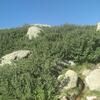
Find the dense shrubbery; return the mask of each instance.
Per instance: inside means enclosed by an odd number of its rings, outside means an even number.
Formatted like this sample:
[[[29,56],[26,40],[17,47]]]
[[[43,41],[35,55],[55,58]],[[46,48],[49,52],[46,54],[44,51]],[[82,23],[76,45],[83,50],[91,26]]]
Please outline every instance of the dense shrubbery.
[[[90,62],[95,63],[100,62],[100,32],[96,32],[96,27],[94,26],[82,26],[68,25],[64,25],[62,26],[57,26],[50,28],[44,28],[44,30],[40,35],[39,37],[30,41],[25,37],[28,28],[27,26],[20,28],[4,30],[0,30],[0,57],[15,50],[26,49],[28,49],[32,51],[32,55],[28,58],[21,61],[16,61],[16,65],[10,66],[5,66],[1,68],[0,69],[0,100],[55,100],[55,96],[57,93],[57,84],[56,79],[59,73],[55,65],[56,65],[57,60],[64,60],[62,59],[72,60],[78,63]]]
[[[24,43],[23,38],[24,38],[27,31],[27,27],[22,27],[24,28],[9,29],[0,30],[0,57],[5,54],[7,54],[7,53],[17,49],[19,49],[23,47],[21,44],[22,44],[23,41]]]

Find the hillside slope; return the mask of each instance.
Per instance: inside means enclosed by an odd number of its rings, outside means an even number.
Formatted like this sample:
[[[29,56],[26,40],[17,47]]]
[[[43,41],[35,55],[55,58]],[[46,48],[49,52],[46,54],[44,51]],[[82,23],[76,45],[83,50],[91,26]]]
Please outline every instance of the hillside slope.
[[[0,58],[5,55],[19,50],[30,50],[32,54],[28,57],[20,60],[14,60],[14,64],[10,65],[5,65],[1,67],[0,68],[0,100],[57,100],[58,98],[59,93],[61,92],[59,88],[59,82],[57,81],[57,77],[61,74],[65,72],[67,70],[71,69],[77,72],[80,78],[81,77],[80,72],[82,69],[87,68],[94,69],[94,66],[100,62],[100,32],[96,30],[96,26],[85,26],[69,25],[65,24],[67,25],[48,27],[42,27],[42,30],[38,37],[31,40],[29,40],[26,36],[29,26],[25,26],[13,29],[8,29],[0,30]],[[63,60],[73,61],[76,65],[73,67],[69,65],[65,65],[65,66],[59,68],[58,63],[58,62],[65,61]],[[82,95],[80,100],[85,99],[84,95],[87,95],[88,93],[98,95],[99,97],[100,93],[99,92],[93,93],[88,92],[88,90],[85,90],[87,94]]]

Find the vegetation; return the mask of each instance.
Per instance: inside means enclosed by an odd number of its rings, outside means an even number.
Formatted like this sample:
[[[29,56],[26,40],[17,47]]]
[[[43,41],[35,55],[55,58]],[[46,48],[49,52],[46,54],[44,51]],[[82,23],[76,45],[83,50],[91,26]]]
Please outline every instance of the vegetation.
[[[20,61],[16,61],[16,66],[15,64],[11,66],[9,65],[5,65],[7,66],[0,67],[0,100],[56,100],[56,96],[58,92],[57,85],[58,84],[56,80],[58,75],[62,72],[57,69],[56,62],[59,60],[65,60],[63,59],[72,60],[78,64],[87,63],[96,63],[100,62],[100,32],[96,32],[96,26],[83,26],[71,25],[65,24],[67,25],[60,26],[56,26],[49,28],[44,28],[39,37],[33,39],[32,41],[28,40],[26,36],[27,30],[29,26],[20,27],[20,28],[0,30],[0,57],[1,57],[6,54],[10,53],[17,50],[23,49],[27,49],[32,51],[32,55],[28,58]]]

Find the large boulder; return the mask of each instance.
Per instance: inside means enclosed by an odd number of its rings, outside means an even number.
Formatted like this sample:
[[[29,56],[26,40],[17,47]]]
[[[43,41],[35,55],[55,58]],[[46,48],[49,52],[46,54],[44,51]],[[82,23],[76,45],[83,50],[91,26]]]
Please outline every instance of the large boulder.
[[[90,75],[87,75],[85,79],[86,83],[86,84],[89,88],[91,90],[100,91],[100,69],[96,69],[92,71],[88,74]]]
[[[83,82],[78,76],[76,72],[72,70],[69,70],[65,72],[65,73],[58,76],[59,85],[60,95],[58,98],[60,99],[58,100],[64,100],[62,99],[67,100],[65,99],[70,100],[76,100],[79,95],[80,95],[84,88],[84,83]]]
[[[60,75],[58,78],[58,79],[60,82],[60,88],[62,88],[66,90],[71,89],[77,86],[78,77],[77,73],[72,70],[68,70],[64,75]]]
[[[31,39],[36,38],[41,31],[41,28],[40,28],[36,26],[31,26],[28,30],[28,31],[26,36],[30,39],[28,40],[33,40]]]
[[[27,57],[30,53],[30,51],[28,50],[17,50],[19,51],[15,51],[2,57],[0,61],[0,65],[2,65],[2,66],[6,64],[12,64],[12,61],[20,59]]]
[[[77,73],[71,70],[68,70],[65,74],[65,81],[67,78],[68,82],[67,80],[68,84],[67,83],[65,87],[64,88],[64,89],[68,89],[76,87],[77,85],[78,76]]]
[[[97,27],[96,31],[100,31],[100,21],[98,24],[97,22]]]

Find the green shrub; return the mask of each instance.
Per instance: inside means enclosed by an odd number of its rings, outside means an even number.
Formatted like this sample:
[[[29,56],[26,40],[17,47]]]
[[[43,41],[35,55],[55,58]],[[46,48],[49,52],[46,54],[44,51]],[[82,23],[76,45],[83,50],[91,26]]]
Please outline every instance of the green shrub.
[[[82,63],[87,62],[96,63],[100,62],[100,32],[96,32],[96,27],[94,26],[84,26],[70,25],[66,24],[62,26],[56,26],[49,28],[42,28],[45,30],[41,32],[41,33],[39,37],[35,38],[31,41],[28,40],[25,35],[26,35],[28,27],[26,26],[20,28],[0,30],[0,57],[1,57],[6,54],[12,52],[16,50],[25,49],[31,50],[32,54],[29,58],[21,60],[22,61],[16,61],[16,65],[8,66],[4,66],[0,68],[0,100],[56,100],[56,98],[55,97],[58,91],[57,88],[57,76],[61,73],[57,69],[56,62],[59,60],[67,59],[68,60],[72,60],[78,63]]]

